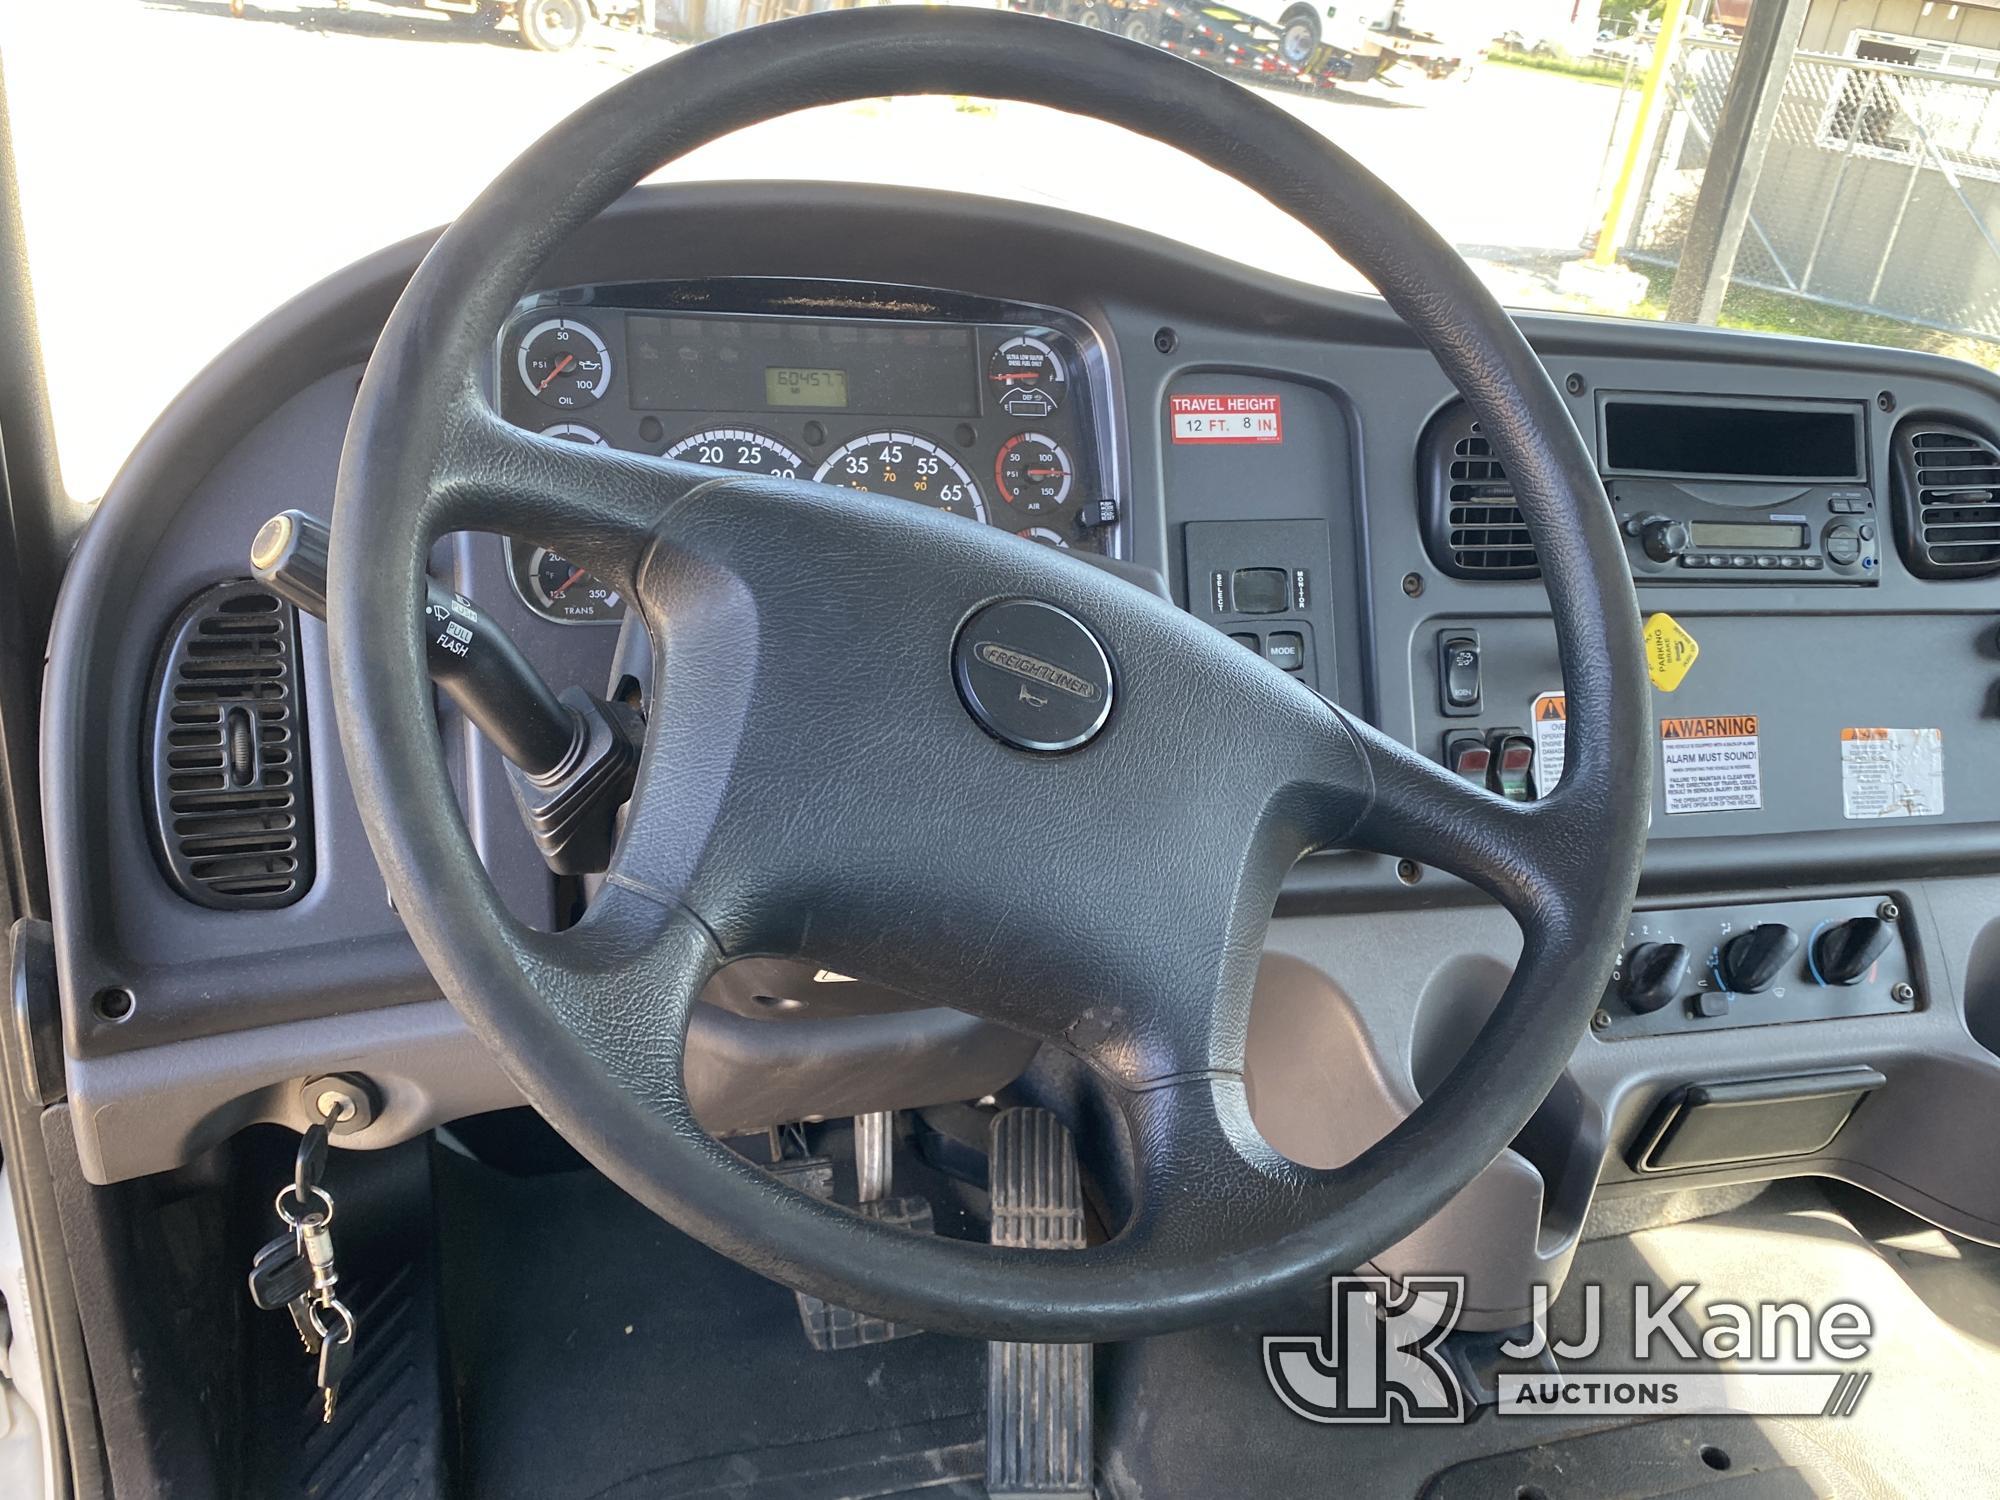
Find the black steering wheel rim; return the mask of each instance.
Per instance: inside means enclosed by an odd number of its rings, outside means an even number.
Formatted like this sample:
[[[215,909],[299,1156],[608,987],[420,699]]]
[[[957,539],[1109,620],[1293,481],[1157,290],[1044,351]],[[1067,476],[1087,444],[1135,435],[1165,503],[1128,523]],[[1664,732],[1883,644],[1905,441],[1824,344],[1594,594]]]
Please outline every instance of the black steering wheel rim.
[[[392,313],[362,384],[340,466],[328,597],[334,695],[350,776],[388,885],[437,981],[539,1109],[597,1165],[675,1225],[774,1279],[925,1326],[993,1337],[1077,1340],[1145,1335],[1226,1315],[1283,1286],[1356,1266],[1417,1228],[1500,1152],[1555,1083],[1610,971],[1636,885],[1650,795],[1637,605],[1614,520],[1589,455],[1536,355],[1462,260],[1385,185],[1269,101],[1154,49],[1009,13],[887,8],[803,17],[714,42],[628,79],[528,149],[439,240]],[[1079,563],[899,502],[752,479],[545,440],[501,425],[479,390],[495,334],[556,245],[664,162],[746,124],[822,103],[913,93],[973,94],[1078,110],[1177,146],[1229,173],[1305,223],[1364,273],[1431,350],[1486,426],[1535,535],[1551,599],[1572,725],[1563,784],[1525,808],[1474,790],[1163,603]],[[678,1071],[689,1008],[717,964],[756,953],[811,953],[1028,1030],[1093,1067],[1113,1090],[1140,1174],[1131,1217],[1115,1240],[1082,1253],[1025,1252],[905,1235],[791,1191],[700,1134]],[[560,548],[630,588],[656,642],[655,716],[619,861],[584,923],[564,935],[530,932],[500,906],[450,795],[413,619],[431,542],[454,529],[495,529]],[[1465,876],[1502,901],[1524,925],[1522,963],[1486,1028],[1414,1115],[1353,1163],[1322,1173],[1288,1163],[1257,1136],[1242,1093],[1241,1046],[1251,984],[1279,879],[1301,852],[1339,844],[1410,856]],[[1073,755],[1034,757],[981,736],[939,678],[953,639],[984,603],[1039,598],[1085,621],[1116,663],[1119,697],[1104,732]],[[928,778],[968,766],[1072,813],[1108,795],[1142,805],[1060,857],[1017,840],[988,803],[932,796]],[[1111,931],[1085,930],[1040,888],[1050,859],[1081,882],[1153,874],[1156,888],[1107,894]],[[885,609],[854,578],[901,561],[924,587]],[[1261,725],[1248,745],[1198,729],[1204,703]],[[810,763],[772,740],[789,717],[820,735]],[[974,870],[1002,890],[991,915],[961,893]],[[802,670],[786,654],[832,639],[839,650]],[[909,919],[911,902],[929,902],[935,934]]]

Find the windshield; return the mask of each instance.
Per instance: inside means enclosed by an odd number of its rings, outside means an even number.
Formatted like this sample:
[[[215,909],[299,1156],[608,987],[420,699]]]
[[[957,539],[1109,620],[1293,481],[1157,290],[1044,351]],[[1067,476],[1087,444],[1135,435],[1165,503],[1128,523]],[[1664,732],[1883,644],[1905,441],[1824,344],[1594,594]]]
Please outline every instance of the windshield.
[[[1059,21],[1108,28],[1232,74],[1361,159],[1411,201],[1510,306],[1698,321],[1924,349],[2000,364],[2000,19],[1993,3],[1879,6],[1820,0],[1759,20],[1749,0],[1379,0],[1185,7],[1153,0],[1001,0]],[[99,494],[139,435],[179,389],[248,326],[309,283],[384,245],[452,218],[529,141],[633,71],[715,35],[824,0],[306,0],[100,0],[0,7],[0,44],[51,400],[66,483],[81,498]],[[1314,238],[1230,180],[1162,146],[1087,120],[1017,104],[923,97],[867,101],[776,121],[705,148],[661,173],[665,179],[811,178],[939,187],[1067,208],[1156,232],[1278,275],[1360,291],[1366,284]]]

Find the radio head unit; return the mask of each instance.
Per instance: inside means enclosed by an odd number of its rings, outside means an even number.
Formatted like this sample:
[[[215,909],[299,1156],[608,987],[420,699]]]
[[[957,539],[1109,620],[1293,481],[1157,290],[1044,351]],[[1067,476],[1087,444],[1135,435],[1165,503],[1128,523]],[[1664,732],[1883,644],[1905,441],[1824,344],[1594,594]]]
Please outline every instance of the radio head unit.
[[[1784,401],[1606,392],[1599,397],[1602,472],[1624,533],[1634,576],[1637,581],[1872,585],[1879,577],[1879,525],[1875,497],[1867,481],[1865,409],[1859,402]]]

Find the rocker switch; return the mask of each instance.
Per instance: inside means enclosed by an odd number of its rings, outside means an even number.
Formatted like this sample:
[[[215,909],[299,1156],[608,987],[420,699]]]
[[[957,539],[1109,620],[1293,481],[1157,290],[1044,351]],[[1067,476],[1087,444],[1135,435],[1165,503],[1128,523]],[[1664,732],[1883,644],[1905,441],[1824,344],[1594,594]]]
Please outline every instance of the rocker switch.
[[[1532,775],[1534,756],[1533,742],[1520,729],[1489,730],[1487,738],[1493,753],[1491,788],[1508,800],[1525,802],[1533,800]]]
[[[1445,750],[1445,763],[1450,770],[1474,785],[1484,787],[1487,783],[1493,754],[1483,736],[1476,731],[1455,732],[1447,736]]]
[[[1479,712],[1482,700],[1481,668],[1482,656],[1479,639],[1476,634],[1464,631],[1440,632],[1438,640],[1438,659],[1441,709],[1447,716],[1467,716]]]

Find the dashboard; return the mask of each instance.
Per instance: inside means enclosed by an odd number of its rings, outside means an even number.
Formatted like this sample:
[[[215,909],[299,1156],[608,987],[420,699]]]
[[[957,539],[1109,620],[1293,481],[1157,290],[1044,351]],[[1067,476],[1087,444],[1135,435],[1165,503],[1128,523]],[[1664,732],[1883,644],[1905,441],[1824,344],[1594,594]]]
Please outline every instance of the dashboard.
[[[1860,1183],[1961,1234],[2000,1243],[2000,1162],[1965,1125],[2000,1108],[2000,620],[2000,380],[1958,361],[1851,346],[1556,315],[1520,318],[1606,480],[1646,617],[1655,712],[1653,833],[1629,946],[1559,1087],[1515,1146],[1386,1264],[1469,1274],[1474,1316],[1520,1323],[1529,1281],[1559,1279],[1594,1200],[1812,1171]],[[1566,704],[1534,543],[1475,417],[1380,301],[1299,286],[1089,217],[995,200],[879,187],[769,183],[643,188],[559,251],[478,372],[509,421],[572,441],[854,485],[1105,560],[1422,753],[1510,798],[1542,795],[1560,774]],[[383,251],[272,314],[164,413],[92,520],[65,583],[47,674],[42,758],[55,908],[45,947],[63,1002],[45,1023],[91,1179],[111,1182],[185,1163],[250,1122],[303,1123],[302,1084],[329,1071],[365,1077],[376,1109],[342,1144],[379,1147],[519,1096],[441,998],[390,905],[347,786],[319,622],[242,602],[250,537],[285,506],[327,514],[357,377],[427,238]],[[1471,888],[1404,861],[1341,851],[1301,861],[1279,895],[1248,1040],[1254,1117],[1273,1145],[1315,1165],[1348,1160],[1416,1105],[1497,1001],[1520,945],[1513,922]],[[750,961],[725,970],[689,1038],[696,1115],[724,1135],[784,1120],[978,1097],[1019,1075],[1031,1042],[860,979]],[[647,679],[640,622],[568,561],[487,534],[441,541],[432,571],[493,615],[552,684],[619,697]],[[227,743],[228,705],[179,699],[180,664],[209,619],[249,620],[281,670],[251,809],[174,757]],[[440,697],[438,721],[472,836],[503,899],[527,922],[563,925],[591,894],[538,859],[493,748]],[[1104,810],[1172,823],[1170,805]]]
[[[500,340],[496,375],[501,413],[517,425],[555,437],[768,477],[802,478],[900,498],[1012,533],[1029,543],[1115,555],[1117,511],[1103,459],[1101,355],[1085,323],[1049,310],[1026,321],[992,320],[1015,310],[956,297],[950,318],[915,317],[883,288],[711,283],[697,287],[650,284],[567,289],[528,299]],[[507,543],[508,565],[515,591],[532,611],[558,623],[617,623],[625,602],[558,554]],[[837,299],[845,305],[839,317],[805,317],[775,309]]]

